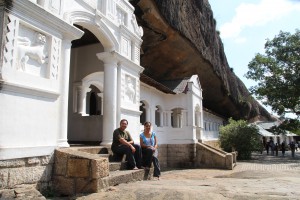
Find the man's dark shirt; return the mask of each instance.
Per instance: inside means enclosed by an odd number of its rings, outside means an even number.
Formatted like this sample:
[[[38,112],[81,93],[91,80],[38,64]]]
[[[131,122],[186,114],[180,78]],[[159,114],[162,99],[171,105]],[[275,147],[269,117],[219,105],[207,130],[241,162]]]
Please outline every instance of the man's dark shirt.
[[[133,141],[133,140],[129,132],[125,130],[123,131],[119,128],[117,128],[113,133],[113,140],[111,148],[113,152],[114,150],[117,146],[121,145],[121,142],[119,140],[122,138],[124,138],[127,142],[132,141]]]

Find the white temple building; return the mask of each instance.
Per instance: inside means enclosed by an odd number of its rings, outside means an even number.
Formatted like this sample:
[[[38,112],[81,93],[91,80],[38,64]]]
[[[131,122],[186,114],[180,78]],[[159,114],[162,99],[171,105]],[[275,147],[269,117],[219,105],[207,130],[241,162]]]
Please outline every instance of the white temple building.
[[[223,124],[224,119],[203,108],[201,82],[197,75],[169,83],[159,83],[142,74],[144,68],[140,64],[140,49],[142,42],[143,29],[137,25],[133,6],[126,0],[100,0],[96,1],[82,0],[71,1],[63,0],[15,0],[10,4],[6,1],[0,0],[1,14],[1,48],[0,87],[0,160],[26,158],[51,155],[56,148],[69,147],[70,142],[99,142],[102,146],[111,144],[113,130],[118,127],[121,119],[126,118],[129,122],[128,129],[137,141],[143,122],[150,121],[159,138],[160,144],[191,144],[196,143],[200,140],[209,142],[218,140],[219,126]],[[88,43],[80,38],[92,35],[98,42]]]

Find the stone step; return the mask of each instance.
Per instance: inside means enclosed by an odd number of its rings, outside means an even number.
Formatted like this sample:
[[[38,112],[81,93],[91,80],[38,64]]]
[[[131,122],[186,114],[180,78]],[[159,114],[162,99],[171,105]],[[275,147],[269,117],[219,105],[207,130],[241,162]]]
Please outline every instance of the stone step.
[[[114,171],[121,170],[126,170],[127,168],[127,162],[109,162],[109,169],[110,173]]]
[[[117,156],[110,153],[105,153],[105,148],[89,147],[82,148],[63,148],[55,150],[55,161],[53,177],[53,182],[54,184],[53,191],[57,194],[64,196],[72,196],[81,193],[93,193],[106,190],[111,186],[114,186],[119,184],[143,180],[147,180],[152,178],[153,170],[146,170],[142,169],[136,170],[126,170],[126,161],[123,160],[127,157],[125,156]]]
[[[109,176],[107,177],[105,177],[99,180],[98,185],[98,190],[107,190],[109,187],[118,185],[124,183],[134,182],[137,181],[148,180],[152,179],[153,169],[152,167],[150,170],[138,169],[140,170],[119,170],[110,172]]]

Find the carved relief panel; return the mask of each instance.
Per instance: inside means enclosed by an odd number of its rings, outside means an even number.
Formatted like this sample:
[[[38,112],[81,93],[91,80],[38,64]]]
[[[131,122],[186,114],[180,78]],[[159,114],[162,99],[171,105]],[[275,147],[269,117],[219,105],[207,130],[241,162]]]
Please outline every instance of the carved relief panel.
[[[51,79],[57,79],[58,73],[59,59],[61,44],[61,39],[51,36],[44,32],[20,20],[16,17],[11,15],[6,15],[5,20],[6,27],[4,32],[5,36],[4,61],[4,66],[20,72],[28,74],[39,77]]]
[[[5,90],[50,98],[57,98],[59,93],[58,72],[60,64],[61,45],[62,45],[61,39],[54,36],[38,28],[38,24],[32,25],[9,13],[5,13],[3,20],[3,40],[4,44],[3,49],[3,53],[2,76],[5,80],[3,89]]]
[[[127,74],[125,76],[123,91],[123,98],[125,102],[136,103],[137,95],[137,89],[136,91],[137,86],[137,82],[135,78]]]
[[[45,77],[47,76],[47,66],[49,62],[48,56],[49,50],[49,41],[47,41],[47,36],[39,31],[31,29],[32,28],[20,24],[17,39],[17,49],[16,56],[17,60],[16,65],[16,69],[20,71],[20,70],[27,73],[38,76]]]

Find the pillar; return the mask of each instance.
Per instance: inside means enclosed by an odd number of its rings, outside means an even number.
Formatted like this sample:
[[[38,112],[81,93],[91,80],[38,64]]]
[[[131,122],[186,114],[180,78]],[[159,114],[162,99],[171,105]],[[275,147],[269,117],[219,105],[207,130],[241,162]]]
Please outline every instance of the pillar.
[[[59,131],[58,140],[57,142],[59,147],[69,147],[69,145],[67,141],[67,137],[68,117],[68,104],[69,84],[69,77],[70,65],[71,45],[71,41],[69,40],[63,40],[62,45],[62,53],[63,51],[62,58],[62,64],[59,70],[60,70],[59,76],[60,90],[60,97],[59,102],[60,100],[59,115],[59,123],[58,121],[59,127]]]
[[[117,60],[111,53],[107,52],[102,52],[104,53],[98,53],[97,55],[98,59],[102,60],[104,64],[104,80],[103,103],[104,104],[103,111],[103,135],[101,145],[109,145],[112,143],[113,133],[114,129],[115,129],[120,126],[118,125],[116,120],[117,118],[117,95],[118,97],[117,90],[117,80],[118,80],[117,76],[118,64],[117,66],[118,61]]]

